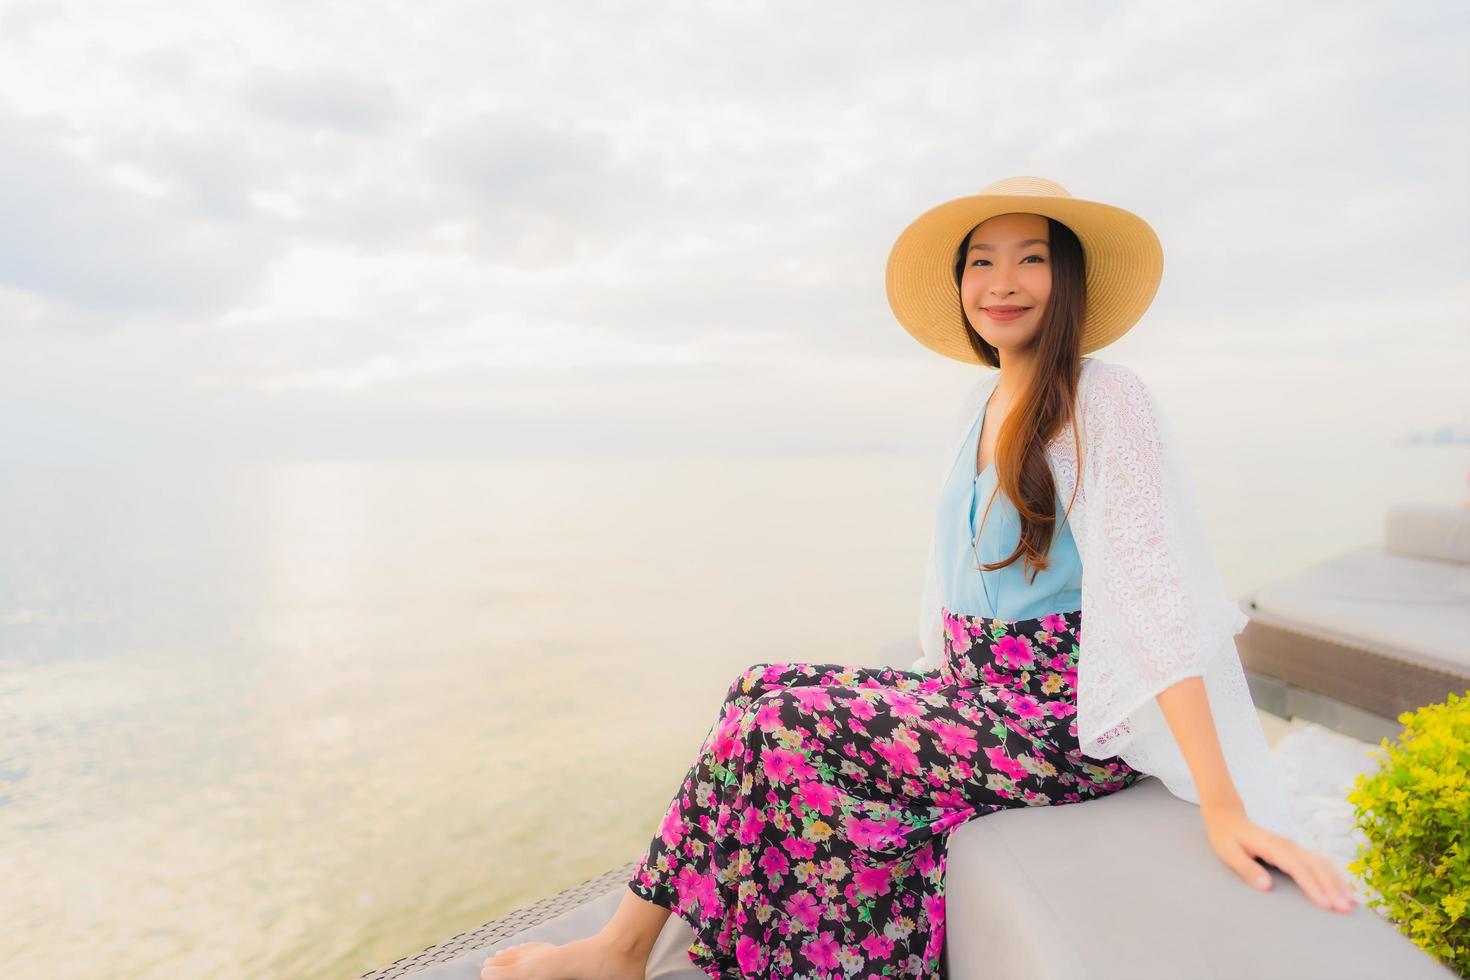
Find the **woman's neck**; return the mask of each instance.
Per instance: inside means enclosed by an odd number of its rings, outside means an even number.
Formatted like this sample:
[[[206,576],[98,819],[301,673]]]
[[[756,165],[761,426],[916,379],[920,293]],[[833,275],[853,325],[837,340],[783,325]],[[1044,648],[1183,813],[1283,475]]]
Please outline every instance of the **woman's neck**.
[[[1034,364],[1033,359],[1025,355],[1013,352],[998,352],[1000,363],[999,374],[994,391],[995,399],[1004,406],[1014,401],[1016,396],[1024,390],[1030,378]]]

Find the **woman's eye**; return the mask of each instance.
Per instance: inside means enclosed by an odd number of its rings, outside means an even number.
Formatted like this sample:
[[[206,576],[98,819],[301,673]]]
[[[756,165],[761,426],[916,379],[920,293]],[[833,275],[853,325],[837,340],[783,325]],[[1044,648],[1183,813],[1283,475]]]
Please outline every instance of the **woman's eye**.
[[[1028,259],[1036,259],[1041,262],[1045,261],[1044,257],[1037,255],[1030,255],[1021,261],[1025,262]],[[981,259],[977,259],[971,263],[972,266],[977,265],[982,262],[984,262],[988,264],[989,260]]]

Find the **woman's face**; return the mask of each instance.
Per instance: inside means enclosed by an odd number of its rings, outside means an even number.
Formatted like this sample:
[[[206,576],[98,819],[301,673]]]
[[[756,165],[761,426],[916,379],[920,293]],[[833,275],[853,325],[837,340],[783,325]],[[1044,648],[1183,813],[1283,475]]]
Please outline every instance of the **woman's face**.
[[[961,302],[970,325],[987,342],[999,350],[1023,350],[1036,335],[1051,292],[1052,272],[1047,218],[1024,212],[994,216],[975,228],[966,243],[965,263],[960,285]],[[1025,308],[1016,316],[1013,307]]]

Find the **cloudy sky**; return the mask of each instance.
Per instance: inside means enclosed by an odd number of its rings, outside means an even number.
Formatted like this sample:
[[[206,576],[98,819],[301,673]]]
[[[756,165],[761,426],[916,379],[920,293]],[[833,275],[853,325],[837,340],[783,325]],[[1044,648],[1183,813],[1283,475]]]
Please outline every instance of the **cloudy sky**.
[[[1153,307],[1131,334],[1097,355],[1133,365],[1182,424],[1392,438],[1470,422],[1470,8],[1463,3],[854,3],[330,2],[267,0],[178,3],[0,1],[0,460],[166,459],[920,451],[932,448],[974,368],[931,354],[898,327],[883,296],[883,265],[894,238],[920,212],[1008,175],[1035,174],[1145,216],[1164,241],[1167,272]]]

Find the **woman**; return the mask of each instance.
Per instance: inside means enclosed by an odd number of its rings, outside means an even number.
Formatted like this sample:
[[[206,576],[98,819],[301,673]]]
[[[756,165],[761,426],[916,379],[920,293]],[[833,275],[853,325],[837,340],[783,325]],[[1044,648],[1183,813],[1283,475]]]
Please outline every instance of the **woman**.
[[[1153,300],[1163,268],[1157,237],[1142,219],[1117,207],[1073,198],[1054,181],[1018,176],[924,212],[899,238],[887,263],[887,296],[902,325],[931,350],[990,368],[971,390],[950,445],[921,606],[920,660],[909,670],[816,663],[760,663],[739,674],[608,925],[597,936],[563,945],[524,943],[485,960],[482,978],[642,977],[648,953],[671,910],[695,930],[688,955],[710,976],[941,976],[944,932],[944,876],[949,835],[966,821],[1004,808],[1081,802],[1123,790],[1148,773],[1199,808],[1216,855],[1256,887],[1270,887],[1258,857],[1288,873],[1321,906],[1347,912],[1354,898],[1329,860],[1298,845],[1232,642],[1246,618],[1220,587],[1168,425],[1135,373],[1085,355],[1126,333]]]

